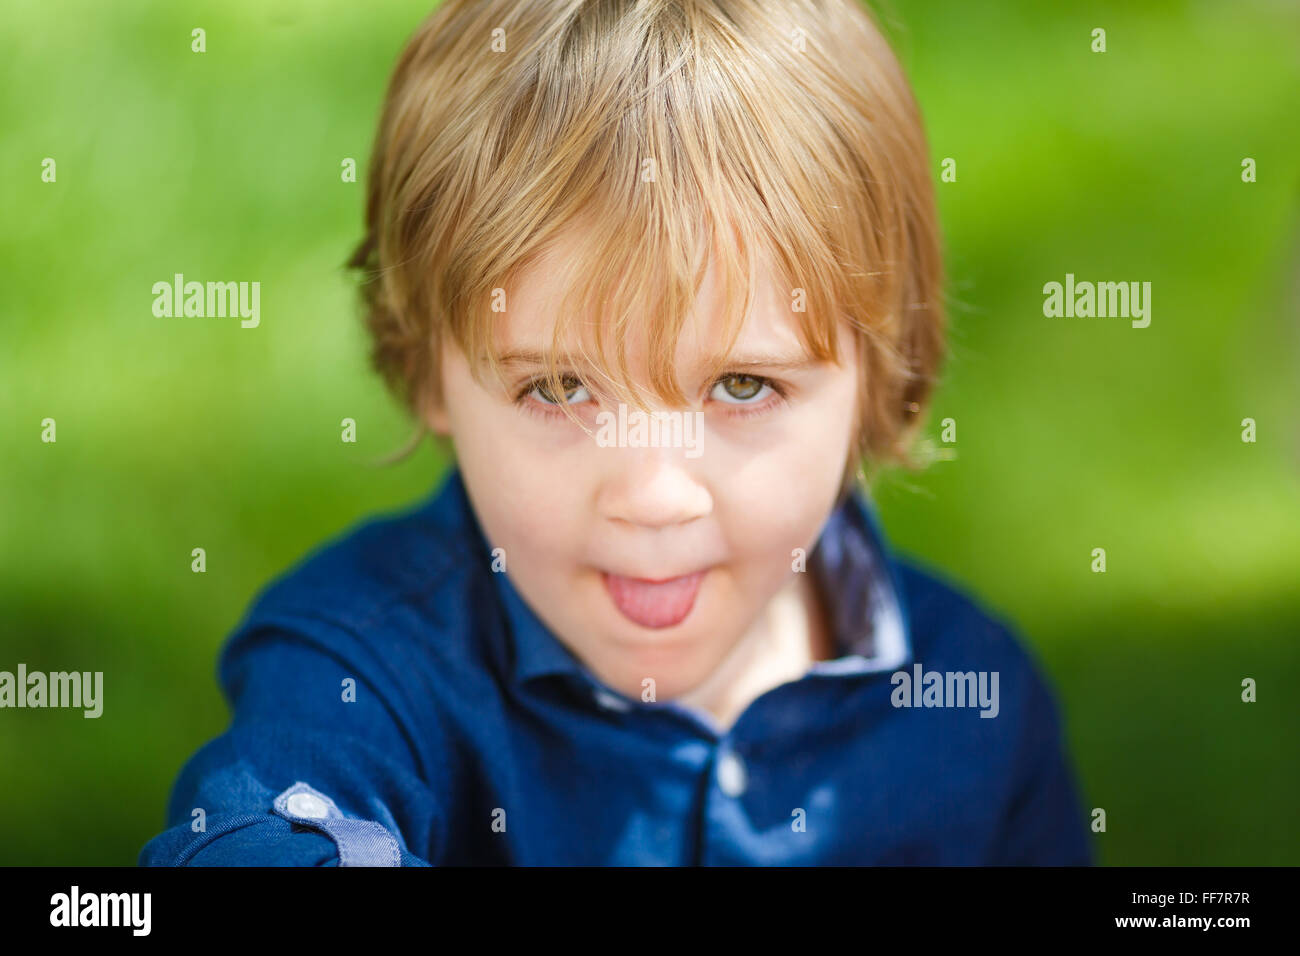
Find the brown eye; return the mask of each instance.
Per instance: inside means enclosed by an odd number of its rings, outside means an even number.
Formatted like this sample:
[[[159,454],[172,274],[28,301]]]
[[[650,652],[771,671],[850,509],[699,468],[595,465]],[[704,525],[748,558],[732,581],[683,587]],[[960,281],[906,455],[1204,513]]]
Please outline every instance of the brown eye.
[[[563,376],[560,380],[565,392],[564,399],[557,398],[547,385],[544,379],[535,382],[529,394],[533,395],[541,402],[552,405],[569,404],[584,400],[588,397],[584,386],[581,381],[570,376]]]
[[[761,395],[765,397],[765,390],[770,387],[765,380],[754,376],[739,374],[732,374],[719,379],[714,389],[714,397],[722,401],[734,404],[754,404],[753,400]]]

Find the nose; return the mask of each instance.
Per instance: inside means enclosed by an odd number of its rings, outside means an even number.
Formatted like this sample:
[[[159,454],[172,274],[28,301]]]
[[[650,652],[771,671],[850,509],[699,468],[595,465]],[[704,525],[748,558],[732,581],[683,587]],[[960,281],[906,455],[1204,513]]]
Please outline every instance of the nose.
[[[597,504],[600,514],[607,519],[649,529],[658,529],[686,523],[711,513],[713,505],[712,497],[706,486],[691,472],[690,463],[680,448],[642,448],[638,449],[603,449],[620,457],[615,471],[602,485]]]

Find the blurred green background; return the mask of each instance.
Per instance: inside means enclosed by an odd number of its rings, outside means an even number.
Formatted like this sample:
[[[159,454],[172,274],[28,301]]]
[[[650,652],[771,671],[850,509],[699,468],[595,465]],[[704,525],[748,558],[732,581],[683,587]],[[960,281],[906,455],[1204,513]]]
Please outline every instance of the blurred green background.
[[[932,563],[1019,625],[1058,687],[1087,805],[1107,810],[1107,832],[1093,836],[1099,861],[1112,864],[1299,864],[1300,431],[1296,419],[1300,338],[1300,5],[1279,2],[984,4],[895,0],[881,10],[925,111],[934,160],[957,159],[957,182],[937,184],[947,248],[953,349],[930,421],[957,420],[956,458],[884,478],[875,492],[893,544]],[[364,176],[385,82],[397,53],[429,4],[259,0],[194,3],[7,0],[0,30],[0,263],[0,669],[104,671],[105,715],[92,721],[71,710],[0,710],[0,864],[129,864],[162,825],[166,798],[181,764],[228,720],[213,674],[217,649],[259,588],[309,549],[367,515],[404,506],[432,489],[444,465],[429,445],[399,466],[374,466],[408,436],[408,424],[368,367],[350,280],[340,266],[359,236]],[[241,330],[237,319],[157,319],[150,286],[175,274],[262,282],[261,327]],[[1152,281],[1152,325],[1134,330],[1125,319],[1045,319],[1042,286],[1070,272],[1082,279]],[[191,548],[207,548],[207,573],[190,572]],[[340,181],[343,158],[357,159],[360,183]],[[1090,572],[1092,548],[1107,548],[1107,573]],[[1240,702],[1242,678],[1258,680],[1258,702]],[[342,418],[358,421],[357,444],[340,442]],[[43,418],[57,419],[57,444],[39,441]],[[1090,52],[1092,28],[1107,29],[1107,53]],[[207,53],[191,53],[191,28],[207,30]],[[1257,160],[1258,182],[1241,182],[1242,158]],[[57,160],[57,183],[41,182],[43,158]],[[1244,417],[1258,421],[1258,442],[1242,443]]]

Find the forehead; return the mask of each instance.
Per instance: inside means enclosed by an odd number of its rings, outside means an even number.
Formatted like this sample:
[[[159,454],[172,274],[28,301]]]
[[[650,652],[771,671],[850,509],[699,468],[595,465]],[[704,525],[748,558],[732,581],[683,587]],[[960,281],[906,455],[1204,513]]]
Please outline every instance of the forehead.
[[[552,349],[555,326],[567,307],[563,296],[582,278],[583,260],[579,242],[569,233],[523,270],[506,289],[506,310],[497,314],[494,335],[497,354],[506,359],[544,355]],[[755,265],[751,302],[729,355],[744,359],[759,357],[805,362],[810,356],[800,336],[800,323],[793,307],[793,290],[783,289],[779,274],[763,256]],[[709,363],[726,343],[725,291],[716,255],[709,260],[692,307],[688,311],[674,347],[674,363],[679,370],[691,370]],[[667,332],[652,311],[637,313],[626,338],[618,343],[635,375],[643,367],[648,352]],[[599,363],[587,346],[594,323],[611,321],[609,316],[567,314],[559,357],[587,356]]]

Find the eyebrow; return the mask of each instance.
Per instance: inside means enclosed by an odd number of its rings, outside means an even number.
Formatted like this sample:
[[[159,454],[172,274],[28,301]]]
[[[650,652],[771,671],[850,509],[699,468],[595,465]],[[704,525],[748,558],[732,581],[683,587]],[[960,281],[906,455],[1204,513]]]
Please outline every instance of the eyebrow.
[[[788,371],[804,370],[822,364],[821,360],[805,353],[780,354],[743,353],[728,357],[725,361],[715,358],[716,364],[724,368],[733,369],[759,368]],[[500,355],[499,361],[502,366],[542,366],[546,364],[547,353],[530,349],[510,349]],[[556,364],[562,367],[576,367],[589,364],[566,355]]]

